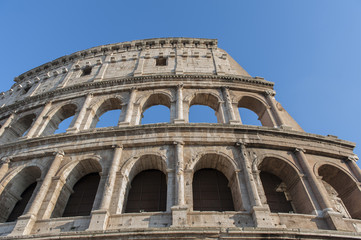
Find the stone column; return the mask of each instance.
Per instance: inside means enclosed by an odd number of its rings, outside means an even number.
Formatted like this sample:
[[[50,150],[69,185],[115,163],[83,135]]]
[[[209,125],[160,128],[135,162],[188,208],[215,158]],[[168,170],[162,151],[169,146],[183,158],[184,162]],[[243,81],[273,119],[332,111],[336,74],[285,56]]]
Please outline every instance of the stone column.
[[[44,117],[49,111],[52,105],[52,102],[47,102],[44,107],[40,114],[38,116],[36,120],[26,135],[25,138],[30,138],[36,136],[37,131],[42,122]]]
[[[71,132],[75,133],[75,132],[79,131],[80,127],[81,124],[85,116],[90,103],[93,97],[93,95],[94,94],[91,93],[87,94],[81,109],[74,124],[73,123],[73,127],[69,128],[67,131],[67,132]]]
[[[175,146],[175,150],[176,170],[176,187],[177,205],[171,208],[172,212],[172,227],[176,227],[183,226],[187,225],[187,216],[188,206],[185,205],[185,201],[184,180],[184,166],[183,151],[183,147],[184,143],[182,142],[174,142]]]
[[[240,152],[241,160],[240,160],[243,173],[246,183],[248,193],[251,206],[251,211],[254,223],[255,223],[256,227],[265,227],[269,228],[274,227],[274,225],[270,216],[270,212],[269,208],[262,206],[261,202],[257,188],[252,172],[252,167],[247,155],[246,144],[240,141],[235,144],[239,147]]]
[[[274,95],[275,97],[276,92],[273,90],[266,90],[265,93],[266,99],[268,103],[271,107],[272,114],[276,121],[276,125],[277,123],[279,127],[287,127],[287,126],[284,121],[282,117],[281,117],[276,105]]]
[[[35,223],[37,219],[37,214],[40,208],[47,193],[49,188],[52,181],[52,178],[56,173],[62,161],[64,154],[65,153],[61,151],[57,151],[59,152],[54,152],[55,157],[52,162],[51,165],[46,174],[38,192],[37,192],[35,197],[28,211],[18,218],[16,225],[12,231],[11,235],[15,236],[22,235],[26,235],[30,234]]]
[[[350,231],[349,226],[344,222],[342,214],[338,213],[333,210],[332,205],[328,199],[328,195],[324,187],[320,181],[315,175],[310,166],[305,154],[305,150],[300,148],[296,148],[294,152],[303,170],[306,175],[309,182],[312,190],[317,199],[319,205],[322,209],[323,216],[331,229],[346,231]]]
[[[234,111],[232,104],[232,103],[229,92],[229,88],[227,87],[222,87],[222,93],[226,104],[226,108],[228,115],[228,122],[231,124],[239,124],[240,122],[236,120],[236,119]]]
[[[131,121],[132,115],[133,114],[134,104],[135,97],[137,90],[136,88],[132,88],[131,91],[128,101],[125,119],[124,122],[129,123],[130,125]]]
[[[122,172],[117,172],[117,175],[121,180],[119,184],[119,190],[120,188],[119,194],[119,198],[118,200],[116,214],[121,214],[123,211],[124,213],[124,201],[125,201],[128,188],[128,187],[130,184],[129,179],[127,175],[120,173]]]
[[[183,114],[183,84],[178,84],[177,87],[177,97],[176,101],[177,109],[177,119],[174,119],[174,123],[183,123],[185,122]]]
[[[311,168],[309,164],[305,154],[305,150],[300,148],[296,148],[294,152],[303,170],[306,175],[309,182],[312,190],[316,197],[320,207],[323,209],[332,210],[332,206],[328,199],[327,194],[324,190],[323,186],[321,186],[322,183],[318,180]]]
[[[359,159],[357,155],[352,155],[348,157],[346,161],[347,164],[358,181],[361,182],[361,171],[357,164],[356,163]]]
[[[10,125],[15,117],[15,113],[11,113],[7,120],[5,122],[0,129],[0,136],[4,133],[5,129],[7,129]]]
[[[106,228],[109,216],[109,209],[113,192],[114,192],[115,182],[117,176],[117,172],[119,169],[123,147],[121,146],[114,146],[114,153],[111,165],[109,170],[108,175],[105,181],[105,187],[99,210],[94,210],[91,214],[91,218],[88,230],[105,230]]]
[[[174,169],[167,169],[167,199],[166,210],[167,212],[171,212],[171,207],[175,205],[175,173]]]

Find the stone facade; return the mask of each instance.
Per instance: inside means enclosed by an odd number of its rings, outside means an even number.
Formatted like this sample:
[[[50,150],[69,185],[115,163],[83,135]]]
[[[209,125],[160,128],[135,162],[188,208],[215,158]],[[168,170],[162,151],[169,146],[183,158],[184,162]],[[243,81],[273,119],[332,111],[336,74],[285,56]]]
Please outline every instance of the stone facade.
[[[361,239],[361,170],[356,166],[357,156],[352,153],[355,144],[337,138],[306,133],[275,99],[274,84],[259,77],[253,78],[223,50],[218,48],[216,39],[165,38],[134,41],[97,47],[65,56],[31,70],[16,78],[12,88],[0,96],[0,161],[0,239],[51,239],[55,238],[80,239],[178,239],[200,238],[251,239]],[[213,169],[225,177],[233,200],[233,211],[200,211],[194,209],[193,174],[202,169]],[[166,196],[165,211],[153,211],[125,212],[133,180],[141,173],[151,169],[160,171],[166,178]],[[99,173],[100,178],[90,214],[83,216],[63,216],[77,183],[90,173]],[[141,125],[142,112],[155,105],[164,105],[170,109],[170,123]],[[218,123],[189,123],[189,110],[192,105],[207,105],[215,111]],[[117,127],[95,128],[100,116],[106,112],[115,109],[121,110]],[[240,107],[249,109],[257,114],[262,126],[243,125],[238,111]],[[36,186],[16,221],[8,221],[29,187],[34,182]],[[65,133],[53,134],[60,123],[69,116],[75,116]],[[274,209],[286,207],[279,202],[274,206],[270,199],[276,195],[285,200],[292,210],[280,212]],[[280,181],[276,189],[267,189],[263,172]]]

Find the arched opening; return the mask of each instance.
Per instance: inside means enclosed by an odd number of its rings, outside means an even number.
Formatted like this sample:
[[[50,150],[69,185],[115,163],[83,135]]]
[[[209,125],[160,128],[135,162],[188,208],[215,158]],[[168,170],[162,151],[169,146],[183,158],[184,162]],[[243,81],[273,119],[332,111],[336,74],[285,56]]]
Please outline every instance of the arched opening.
[[[92,119],[92,121],[90,127],[91,128],[111,127],[118,126],[118,124],[121,112],[122,107],[122,103],[120,99],[116,98],[111,98],[106,100],[97,108],[97,109]]]
[[[218,110],[219,105],[217,97],[213,96],[212,94],[201,93],[197,94],[196,94],[190,102],[189,106],[189,111],[188,116],[189,122],[193,122],[198,123],[202,122],[205,123],[218,123],[222,122],[222,115]]]
[[[289,195],[287,191],[286,186],[282,180],[276,176],[270,173],[266,172],[261,172],[260,175],[261,180],[267,200],[267,202],[272,213],[273,212],[281,212],[285,213],[294,212]]]
[[[118,126],[119,117],[121,113],[121,110],[117,109],[118,110],[110,110],[106,112],[100,117],[98,123],[97,121],[96,128],[112,127],[117,126]]]
[[[37,185],[37,181],[41,176],[41,172],[39,168],[34,166],[24,168],[17,173],[15,175],[6,185],[2,192],[0,196],[0,222],[9,222],[14,221],[20,216],[24,214],[30,203]]]
[[[95,203],[95,197],[98,189],[100,178],[99,174],[102,170],[101,166],[97,160],[91,159],[87,159],[79,161],[74,165],[76,166],[71,165],[65,168],[62,172],[66,178],[62,187],[60,191],[54,192],[55,196],[54,197],[57,201],[50,217],[55,218],[65,216],[69,217],[72,216],[84,216],[89,215]]]
[[[202,200],[198,192],[207,191],[207,181],[216,181],[211,184],[214,188],[212,191],[222,193],[220,196],[222,198],[218,201],[226,201],[227,205],[222,204],[218,203],[218,207],[213,209],[212,211],[231,211],[230,208],[236,211],[240,211],[244,210],[243,204],[238,177],[236,170],[236,165],[232,160],[225,156],[220,154],[212,153],[206,153],[198,160],[193,168],[194,173],[193,176],[193,180],[189,179],[193,182],[189,187],[185,186],[191,192],[197,195],[193,195],[193,201],[199,201]],[[194,208],[194,202],[193,203],[193,210],[200,210],[198,202]],[[202,186],[203,182],[206,185],[202,191]],[[200,181],[197,183],[198,179],[199,177]],[[209,206],[209,210],[212,206]]]
[[[243,96],[238,103],[238,108],[244,108],[249,110],[253,112],[257,115],[260,122],[261,122],[262,126],[266,126],[273,127],[273,124],[272,119],[267,110],[267,106],[264,103],[257,99],[252,97],[247,96]],[[247,122],[247,116],[245,116],[246,120],[245,122]],[[242,122],[244,122],[242,117]],[[239,113],[242,114],[242,112]]]
[[[170,122],[170,111],[168,107],[161,105],[156,105],[146,109],[142,116],[141,123],[142,124],[162,123],[165,123]]]
[[[284,160],[272,157],[266,157],[261,163],[259,167],[260,173],[260,177],[266,199],[266,203],[269,205],[271,212],[290,212],[307,214],[311,214],[315,209],[311,201],[303,183],[300,178],[297,170]],[[274,201],[279,201],[278,203],[274,203]],[[292,209],[289,208],[291,204]]]
[[[70,127],[71,123],[73,120],[74,116],[70,116],[72,117],[69,117],[60,122],[60,123],[54,133],[55,134],[65,133],[68,128]]]
[[[146,170],[141,172],[135,176],[131,183],[126,206],[125,211],[126,213],[149,212],[153,212],[166,211],[167,188],[166,177],[164,173],[158,170]]]
[[[47,136],[52,134],[57,133],[65,132],[68,128],[72,126],[72,123],[74,119],[72,117],[76,114],[77,106],[74,104],[68,104],[63,106],[51,117],[51,118],[41,135],[43,136]]]
[[[73,187],[73,192],[70,196],[62,216],[64,217],[81,216],[86,216],[90,215],[93,205],[94,200],[96,195],[100,179],[99,173],[91,173],[81,178]]]
[[[194,173],[193,182],[193,210],[198,211],[234,211],[233,201],[231,191],[228,185],[228,181],[224,174],[214,169],[201,169]]]
[[[211,108],[207,106],[201,105],[194,105],[190,107],[189,112],[189,122],[192,123],[216,123],[218,122],[217,117],[215,111]]]
[[[169,122],[170,122],[170,112],[171,102],[170,97],[164,94],[159,93],[157,94],[152,94],[143,105],[142,110],[141,118],[140,120],[140,124],[158,123]]]
[[[347,218],[349,214],[353,218],[357,219],[361,219],[361,193],[360,189],[355,181],[346,173],[342,170],[334,166],[327,164],[320,166],[318,170],[319,176],[322,176],[322,180],[325,187],[334,206],[334,210],[335,210],[341,213]]]
[[[18,217],[22,215],[26,207],[28,202],[29,202],[32,195],[36,187],[37,183],[35,182],[30,185],[30,186],[26,188],[22,194],[21,193],[20,199],[16,204],[13,209],[8,218],[6,222],[9,222],[16,221]]]
[[[258,117],[256,113],[246,108],[238,108],[240,116],[242,123],[242,124],[247,125],[262,126],[262,124]]]
[[[1,142],[10,142],[15,140],[20,137],[25,136],[28,131],[32,125],[36,117],[36,115],[34,114],[29,114],[19,119],[14,123],[9,126],[10,127],[6,129],[1,138]]]

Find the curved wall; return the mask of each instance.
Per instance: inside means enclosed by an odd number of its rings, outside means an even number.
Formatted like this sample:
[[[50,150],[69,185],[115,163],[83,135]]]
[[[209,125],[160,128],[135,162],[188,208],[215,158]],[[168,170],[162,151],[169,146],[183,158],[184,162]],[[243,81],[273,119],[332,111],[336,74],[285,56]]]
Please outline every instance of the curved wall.
[[[179,238],[221,236],[242,238],[287,237],[291,239],[309,238],[352,239],[361,233],[360,188],[361,173],[355,162],[357,157],[352,152],[354,144],[334,137],[305,133],[274,98],[273,83],[257,77],[253,78],[224,51],[218,48],[216,39],[165,38],[145,40],[96,47],[65,56],[27,72],[18,77],[14,86],[0,97],[0,156],[2,160],[0,171],[0,197],[2,205],[0,231],[3,239],[15,236],[19,238],[69,237],[74,238],[119,238],[131,236],[135,238]],[[143,112],[154,105],[163,105],[170,109],[169,123],[141,124]],[[213,109],[217,117],[217,123],[189,123],[189,108],[194,105],[205,105]],[[34,182],[36,187],[23,212],[16,221],[6,222],[26,188]],[[96,124],[103,114],[114,109],[121,109],[117,126],[97,129]],[[238,111],[242,106],[256,113],[262,126],[244,125]],[[65,133],[55,134],[59,124],[69,117],[74,117]],[[192,209],[194,202],[202,206],[201,211]],[[203,175],[193,184],[194,173]],[[89,190],[81,190],[86,187],[96,190],[92,196]],[[79,187],[85,180],[89,186]],[[223,186],[214,190],[214,185]]]

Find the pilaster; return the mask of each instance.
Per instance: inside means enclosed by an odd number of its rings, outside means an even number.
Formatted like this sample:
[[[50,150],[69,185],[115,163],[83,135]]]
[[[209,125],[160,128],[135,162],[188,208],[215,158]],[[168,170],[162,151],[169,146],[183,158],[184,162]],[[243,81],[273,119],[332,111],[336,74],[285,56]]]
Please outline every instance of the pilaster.
[[[54,158],[50,167],[42,183],[40,188],[35,197],[28,211],[24,213],[21,217],[19,217],[14,229],[10,235],[15,236],[23,235],[27,235],[31,233],[33,227],[37,219],[37,214],[41,206],[50,186],[53,177],[56,173],[60,165],[65,152],[59,151],[58,152],[54,152],[55,158]]]
[[[240,151],[241,160],[240,160],[242,168],[246,183],[249,198],[251,206],[251,212],[254,223],[256,227],[265,227],[270,228],[275,226],[272,222],[272,219],[270,215],[270,211],[268,207],[262,206],[258,192],[255,180],[254,180],[252,172],[252,168],[246,152],[246,143],[239,140],[236,144]]]
[[[82,121],[83,121],[90,103],[93,97],[93,95],[94,94],[90,93],[88,94],[87,94],[82,106],[81,110],[80,111],[74,124],[72,128],[67,129],[67,132],[71,133],[75,133],[75,132],[79,131]]]
[[[176,101],[177,109],[177,119],[174,119],[174,123],[185,123],[185,122],[183,114],[183,84],[178,84],[177,87],[177,97]]]
[[[114,152],[112,161],[106,181],[102,199],[101,201],[100,208],[97,210],[92,211],[91,216],[90,225],[89,223],[88,231],[97,230],[105,230],[106,228],[109,216],[109,209],[111,201],[112,194],[114,191],[116,176],[117,171],[118,171],[122,153],[123,146],[116,145],[114,148]]]

